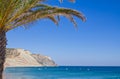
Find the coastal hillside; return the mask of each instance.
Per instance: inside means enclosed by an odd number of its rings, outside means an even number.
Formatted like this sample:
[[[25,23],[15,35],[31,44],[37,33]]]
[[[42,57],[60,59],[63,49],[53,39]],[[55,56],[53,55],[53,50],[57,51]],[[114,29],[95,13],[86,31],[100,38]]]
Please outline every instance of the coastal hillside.
[[[48,56],[44,56],[39,54],[33,54],[29,51],[22,49],[12,49],[14,48],[10,49],[12,48],[7,48],[6,51],[7,55],[6,53],[6,60],[4,65],[6,66],[4,67],[23,67],[38,66],[56,66],[55,62],[49,57]]]

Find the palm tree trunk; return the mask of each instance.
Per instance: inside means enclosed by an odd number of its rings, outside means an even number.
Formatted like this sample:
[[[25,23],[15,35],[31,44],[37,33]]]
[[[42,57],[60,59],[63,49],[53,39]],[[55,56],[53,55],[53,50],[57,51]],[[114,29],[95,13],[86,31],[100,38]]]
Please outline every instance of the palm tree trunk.
[[[4,65],[5,60],[6,48],[6,33],[7,32],[4,31],[0,32],[0,79],[3,79],[3,75]]]

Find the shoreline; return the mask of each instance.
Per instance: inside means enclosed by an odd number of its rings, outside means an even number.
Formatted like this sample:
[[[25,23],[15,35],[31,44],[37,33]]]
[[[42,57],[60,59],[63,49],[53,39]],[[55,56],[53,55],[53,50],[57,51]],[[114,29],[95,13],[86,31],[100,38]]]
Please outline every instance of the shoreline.
[[[9,66],[4,68],[21,68],[34,67],[60,67],[58,66]]]

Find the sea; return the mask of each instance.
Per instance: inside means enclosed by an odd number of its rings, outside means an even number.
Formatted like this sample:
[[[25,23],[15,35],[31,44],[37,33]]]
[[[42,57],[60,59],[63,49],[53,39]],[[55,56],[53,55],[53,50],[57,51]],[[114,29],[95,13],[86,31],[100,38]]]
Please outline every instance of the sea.
[[[108,66],[110,67],[104,66],[106,67],[102,66],[58,66],[56,67],[14,67],[6,68],[4,72],[4,79],[120,79],[120,67],[114,67],[110,66],[112,67]]]

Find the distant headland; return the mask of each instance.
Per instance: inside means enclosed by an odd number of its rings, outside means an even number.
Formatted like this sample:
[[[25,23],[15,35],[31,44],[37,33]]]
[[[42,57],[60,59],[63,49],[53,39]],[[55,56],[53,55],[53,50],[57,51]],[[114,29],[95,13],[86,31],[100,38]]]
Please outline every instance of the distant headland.
[[[6,58],[4,66],[7,67],[30,67],[45,66],[58,66],[56,64],[50,57],[41,55],[39,54],[32,54],[30,51],[22,49],[8,48],[6,50],[7,55],[6,53]]]

